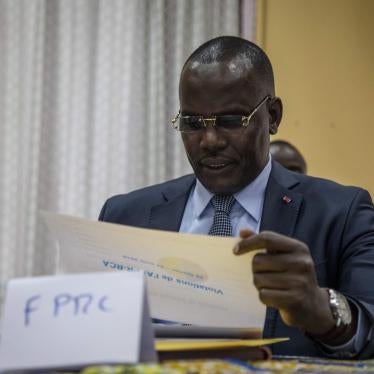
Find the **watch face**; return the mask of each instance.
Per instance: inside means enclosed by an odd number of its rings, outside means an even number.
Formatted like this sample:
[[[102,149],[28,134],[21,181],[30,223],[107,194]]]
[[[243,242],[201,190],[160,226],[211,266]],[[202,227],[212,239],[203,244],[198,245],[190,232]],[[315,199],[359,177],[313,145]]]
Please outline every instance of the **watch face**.
[[[340,315],[341,320],[343,325],[347,325],[351,323],[352,318],[351,314],[351,310],[347,300],[344,296],[339,293],[337,293],[338,307],[337,305],[338,312]]]
[[[330,290],[329,295],[330,293],[330,304],[333,314],[334,317],[337,323],[337,325],[343,324],[344,325],[348,325],[351,323],[352,319],[351,310],[349,304],[347,300],[343,295],[338,292],[334,290]]]

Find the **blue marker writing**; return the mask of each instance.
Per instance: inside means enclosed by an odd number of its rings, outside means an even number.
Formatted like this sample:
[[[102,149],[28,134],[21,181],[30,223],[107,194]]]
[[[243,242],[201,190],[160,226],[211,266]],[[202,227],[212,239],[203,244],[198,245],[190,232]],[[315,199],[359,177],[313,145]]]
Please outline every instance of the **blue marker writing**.
[[[85,314],[87,314],[89,306],[90,306],[93,300],[93,296],[91,294],[87,293],[83,294],[81,294],[77,296],[74,297],[75,309],[74,313],[75,315],[79,313],[81,304],[81,303],[82,298],[84,302],[85,299],[85,302],[82,307],[82,312]]]
[[[32,307],[32,303],[41,298],[41,296],[39,295],[35,295],[27,299],[24,310],[24,322],[25,326],[28,326],[30,323],[30,313],[38,309],[36,307]]]
[[[71,301],[72,297],[68,294],[60,294],[56,296],[55,297],[53,301],[54,307],[54,316],[57,317],[60,310],[60,307],[67,305]]]
[[[101,297],[98,303],[98,307],[101,311],[105,312],[109,312],[111,311],[105,304],[108,299],[108,297],[106,296],[102,296],[104,297]]]

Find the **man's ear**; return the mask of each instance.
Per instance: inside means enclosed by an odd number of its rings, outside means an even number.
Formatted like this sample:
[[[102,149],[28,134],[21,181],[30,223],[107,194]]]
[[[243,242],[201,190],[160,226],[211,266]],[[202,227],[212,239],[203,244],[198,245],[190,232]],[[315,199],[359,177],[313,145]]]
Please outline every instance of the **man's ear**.
[[[277,133],[282,117],[283,111],[283,107],[281,99],[279,97],[275,97],[271,99],[271,100],[268,107],[269,107],[270,120],[269,127],[269,131],[271,135],[273,135]]]

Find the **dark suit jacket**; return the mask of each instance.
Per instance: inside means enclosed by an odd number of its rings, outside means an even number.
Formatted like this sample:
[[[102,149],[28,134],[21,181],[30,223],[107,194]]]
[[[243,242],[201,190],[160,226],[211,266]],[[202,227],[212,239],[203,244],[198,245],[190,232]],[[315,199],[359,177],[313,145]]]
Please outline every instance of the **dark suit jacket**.
[[[367,191],[354,187],[345,187],[330,181],[293,173],[274,162],[266,191],[260,231],[271,230],[301,240],[309,246],[314,262],[319,286],[337,289],[349,298],[354,299],[371,323],[371,327],[360,354],[359,358],[374,357],[374,347],[373,327],[374,323],[374,210],[370,196]],[[99,219],[111,222],[140,227],[174,231],[179,229],[190,190],[196,181],[192,174],[168,182],[110,198],[103,207]],[[273,354],[294,355],[323,356],[316,344],[297,329],[285,326],[276,310],[268,307],[264,329],[264,337],[291,337],[290,342],[273,345]],[[283,200],[284,195],[292,200],[288,204]]]

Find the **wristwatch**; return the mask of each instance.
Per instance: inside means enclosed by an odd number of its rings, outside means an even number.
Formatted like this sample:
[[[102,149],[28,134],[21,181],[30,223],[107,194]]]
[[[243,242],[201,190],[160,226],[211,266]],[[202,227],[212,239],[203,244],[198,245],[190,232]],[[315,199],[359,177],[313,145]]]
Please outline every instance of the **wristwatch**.
[[[352,316],[351,309],[347,300],[344,295],[332,289],[327,289],[329,297],[329,303],[332,314],[335,321],[335,327],[344,326],[349,326],[352,321]]]

